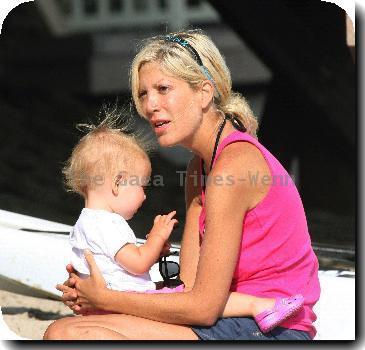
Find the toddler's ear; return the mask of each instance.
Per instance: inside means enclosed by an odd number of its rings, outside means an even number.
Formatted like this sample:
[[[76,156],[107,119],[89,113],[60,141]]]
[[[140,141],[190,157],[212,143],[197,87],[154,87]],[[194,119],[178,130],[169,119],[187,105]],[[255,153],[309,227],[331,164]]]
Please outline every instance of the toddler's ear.
[[[112,187],[112,191],[114,195],[118,195],[119,191],[119,186],[123,186],[123,185],[127,179],[126,172],[122,171],[118,173],[113,180]]]
[[[112,186],[112,192],[114,196],[117,196],[119,192],[119,182],[115,181],[113,181]]]

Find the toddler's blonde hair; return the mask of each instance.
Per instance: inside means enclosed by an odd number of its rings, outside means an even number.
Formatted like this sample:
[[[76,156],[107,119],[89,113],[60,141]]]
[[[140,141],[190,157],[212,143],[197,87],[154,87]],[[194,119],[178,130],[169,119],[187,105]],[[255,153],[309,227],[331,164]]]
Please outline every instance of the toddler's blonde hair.
[[[102,119],[97,125],[89,124],[78,124],[77,128],[86,133],[79,141],[72,151],[72,153],[62,170],[66,187],[68,191],[77,193],[85,197],[88,190],[95,188],[98,184],[102,184],[109,175],[113,177],[120,173],[129,173],[133,172],[135,163],[143,161],[149,162],[148,152],[152,149],[152,144],[138,134],[130,132],[131,119],[119,111],[117,107],[111,108],[104,105],[99,115],[99,120]]]
[[[216,96],[214,100],[218,111],[228,114],[235,115],[244,125],[248,133],[255,137],[258,126],[257,120],[244,97],[240,94],[232,91],[232,83],[230,73],[224,59],[211,39],[200,30],[188,30],[168,34],[171,36],[176,36],[188,42],[198,53],[204,65],[208,70],[214,82],[216,90]],[[192,88],[196,88],[201,82],[208,79],[193,56],[190,51],[178,43],[170,40],[166,40],[166,36],[157,36],[145,40],[142,44],[132,63],[130,74],[130,82],[133,99],[138,113],[143,116],[141,105],[138,95],[139,87],[139,71],[143,64],[151,62],[156,62],[160,64],[162,69],[176,77],[184,80],[189,83]]]

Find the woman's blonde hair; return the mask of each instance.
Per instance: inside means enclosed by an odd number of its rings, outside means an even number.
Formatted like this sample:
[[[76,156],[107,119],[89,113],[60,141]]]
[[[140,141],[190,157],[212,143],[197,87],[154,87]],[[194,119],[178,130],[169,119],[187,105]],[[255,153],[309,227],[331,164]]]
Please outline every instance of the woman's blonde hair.
[[[88,191],[103,183],[108,176],[114,176],[120,173],[129,173],[134,171],[134,166],[136,162],[145,161],[150,162],[147,153],[152,148],[147,139],[143,139],[140,134],[132,133],[130,129],[131,125],[131,118],[121,113],[117,107],[111,108],[104,106],[100,112],[97,125],[89,124],[77,124],[77,129],[86,133],[79,141],[73,149],[72,153],[62,170],[66,187],[68,191],[77,193],[84,197]]]
[[[157,62],[161,65],[162,69],[176,77],[186,81],[192,88],[196,88],[201,82],[208,79],[213,81],[216,91],[214,101],[218,111],[235,116],[243,123],[248,133],[255,137],[258,124],[257,120],[244,97],[240,94],[232,91],[232,83],[230,73],[224,59],[211,39],[200,30],[189,30],[169,34],[168,36],[159,36],[150,38],[143,41],[139,51],[133,60],[130,72],[130,82],[133,99],[138,113],[143,116],[141,105],[139,99],[139,71],[143,64],[150,62]],[[208,71],[208,74],[202,70],[193,54],[185,47],[176,41],[167,39],[167,38],[176,37],[182,40],[186,40],[197,52],[201,59],[204,66]]]

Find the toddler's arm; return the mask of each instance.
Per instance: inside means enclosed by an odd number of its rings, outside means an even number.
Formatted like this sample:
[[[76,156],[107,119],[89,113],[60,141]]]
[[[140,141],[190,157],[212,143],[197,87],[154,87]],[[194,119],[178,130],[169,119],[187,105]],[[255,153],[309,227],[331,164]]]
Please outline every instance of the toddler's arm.
[[[115,256],[115,260],[125,269],[132,274],[139,275],[146,273],[158,259],[166,241],[167,241],[177,220],[172,218],[176,215],[176,210],[166,215],[159,215],[155,218],[153,227],[147,237],[145,244],[138,246],[131,244],[127,244],[120,249]]]

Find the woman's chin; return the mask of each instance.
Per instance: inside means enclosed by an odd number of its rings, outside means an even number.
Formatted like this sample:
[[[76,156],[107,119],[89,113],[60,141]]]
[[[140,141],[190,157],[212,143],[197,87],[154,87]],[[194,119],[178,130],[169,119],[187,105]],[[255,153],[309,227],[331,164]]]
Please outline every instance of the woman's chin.
[[[161,147],[172,147],[177,145],[178,143],[179,142],[175,139],[171,139],[173,138],[168,137],[168,135],[160,135],[162,136],[158,137],[158,142]]]

